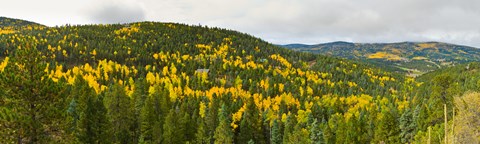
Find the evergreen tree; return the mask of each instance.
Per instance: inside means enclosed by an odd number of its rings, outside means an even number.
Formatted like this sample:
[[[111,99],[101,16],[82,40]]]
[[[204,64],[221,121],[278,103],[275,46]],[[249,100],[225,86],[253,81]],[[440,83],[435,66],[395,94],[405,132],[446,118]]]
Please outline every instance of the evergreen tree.
[[[226,111],[226,106],[223,104],[220,110],[218,117],[220,123],[219,124],[216,128],[215,135],[214,133],[215,144],[226,144],[233,143],[233,134],[232,129],[230,126],[230,121],[228,117],[228,115]]]
[[[85,117],[81,117],[82,115],[92,117],[92,113],[86,113],[87,111],[86,109],[89,103],[91,104],[92,101],[96,101],[97,96],[92,88],[90,88],[84,79],[80,77],[77,77],[75,81],[75,85],[74,85],[70,94],[72,97],[68,106],[67,111],[67,117],[66,117],[68,125],[66,127],[66,131],[70,136],[75,137],[71,140],[73,140],[81,135],[80,132],[81,131],[80,124],[83,121],[85,124]],[[89,109],[93,109],[90,105]],[[93,97],[96,99],[92,100],[92,98]],[[88,114],[90,115],[85,115]]]
[[[134,139],[133,143],[139,143],[141,137],[142,131],[141,133],[142,119],[142,113],[144,105],[148,95],[147,94],[148,89],[146,80],[142,78],[141,78],[136,82],[135,83],[135,88],[136,88],[131,97],[132,97],[132,108],[134,108],[132,117],[133,119],[132,131],[132,135]]]
[[[141,116],[141,132],[140,141],[142,141],[148,143],[160,143],[162,139],[163,129],[163,122],[161,118],[162,115],[158,106],[158,102],[156,101],[155,97],[151,96],[148,96],[142,109]]]
[[[326,123],[326,124],[323,129],[323,138],[325,141],[325,143],[335,143],[335,136],[333,132],[332,131],[332,130],[329,125],[330,122]]]
[[[65,126],[65,130],[66,132],[73,141],[75,137],[79,135],[78,125],[79,123],[80,116],[84,111],[86,103],[87,103],[85,98],[93,96],[92,90],[90,89],[89,88],[85,81],[81,77],[77,77],[75,81],[75,85],[71,87],[73,87],[70,93],[73,97],[70,98],[70,101],[67,107],[66,117],[67,125]]]
[[[170,98],[160,86],[155,86],[155,92],[147,97],[144,107],[143,107],[141,116],[142,122],[141,128],[142,134],[141,138],[146,142],[158,143],[162,143],[163,139],[163,135],[165,122],[166,117],[169,113],[171,105]]]
[[[382,118],[378,123],[376,126],[375,131],[374,142],[379,143],[377,142],[394,143],[399,143],[400,141],[398,134],[400,133],[400,132],[397,120],[394,115],[392,111],[393,110],[383,109],[381,114]]]
[[[205,117],[205,121],[207,133],[208,138],[210,142],[208,143],[212,143],[214,142],[214,138],[213,137],[215,132],[215,128],[216,128],[219,122],[218,119],[218,109],[220,108],[219,104],[219,100],[216,95],[215,93],[212,97],[213,97],[211,104],[209,104],[206,116]]]
[[[311,124],[310,129],[310,139],[312,143],[317,144],[322,144],[323,142],[323,132],[322,132],[318,123],[317,119],[314,119],[314,122]]]
[[[205,126],[205,124],[202,118],[199,118],[198,121],[198,125],[197,130],[195,134],[195,142],[199,144],[208,144],[210,143],[209,136],[206,135],[207,133]]]
[[[182,142],[180,143],[186,143],[184,142],[188,140],[188,132],[186,132],[190,129],[187,129],[188,127],[189,122],[191,118],[190,114],[188,112],[188,108],[187,110],[188,104],[188,103],[186,99],[182,102],[181,107],[182,108],[177,108],[178,115],[177,116],[177,122],[176,131],[180,140],[178,140]]]
[[[308,144],[313,142],[311,141],[310,140],[309,135],[310,135],[308,130],[304,128],[303,129],[300,125],[296,125],[293,132],[288,136],[288,141],[283,143],[295,143]]]
[[[103,103],[102,96],[90,96],[86,98],[86,104],[85,108],[80,117],[79,130],[80,131],[78,137],[79,142],[84,143],[111,143],[110,139],[109,139],[112,135],[110,131],[111,125],[107,117],[107,111]]]
[[[282,142],[282,135],[280,129],[281,131],[280,127],[280,123],[279,125],[278,120],[274,120],[273,123],[273,124],[271,132],[271,138],[270,143],[275,144],[281,144]]]
[[[171,109],[167,116],[166,116],[164,125],[163,126],[163,143],[184,143],[185,139],[184,130],[181,125],[184,124],[179,118],[179,117],[175,109]]]
[[[176,139],[177,135],[175,135],[176,128],[176,121],[177,121],[176,117],[176,113],[174,109],[171,109],[167,116],[166,116],[164,125],[163,126],[163,142],[166,143],[173,143],[177,142]]]
[[[113,141],[119,143],[132,143],[134,139],[133,138],[130,131],[133,125],[133,110],[131,100],[125,93],[124,87],[118,84],[114,84],[105,95],[106,95],[105,99],[105,103],[107,107],[108,111],[108,116],[111,121],[112,125],[112,132],[114,135]]]
[[[283,134],[283,143],[288,143],[291,135],[292,135],[293,132],[296,124],[296,120],[293,115],[289,114],[287,117],[285,124],[285,126]]]
[[[250,97],[247,102],[247,107],[244,112],[243,115],[242,119],[240,123],[240,127],[238,139],[238,143],[247,143],[251,140],[252,140],[256,143],[262,144],[266,143],[262,130],[262,122],[261,117],[252,97]]]
[[[404,143],[408,143],[412,141],[415,133],[416,125],[417,124],[413,121],[413,117],[411,109],[406,109],[400,118],[400,128],[401,132],[400,134],[401,142]]]
[[[48,70],[46,58],[42,57],[42,53],[39,51],[36,43],[29,39],[30,40],[22,41],[23,45],[18,47],[6,65],[2,69],[4,74],[0,74],[0,87],[2,88],[1,93],[7,97],[1,99],[6,100],[4,106],[13,107],[18,119],[13,122],[13,126],[19,134],[16,137],[18,143],[45,143],[48,139],[49,136],[55,134],[52,130],[59,129],[58,124],[64,123],[61,111],[65,108],[63,104],[64,98],[61,94],[65,92],[60,83],[56,83],[51,79],[48,76],[45,69]]]
[[[184,98],[180,109],[180,115],[183,115],[180,122],[181,122],[181,126],[185,136],[185,140],[187,143],[191,143],[195,141],[195,135],[197,127],[197,123],[198,113],[196,112],[197,110],[195,109],[196,103],[195,98]]]

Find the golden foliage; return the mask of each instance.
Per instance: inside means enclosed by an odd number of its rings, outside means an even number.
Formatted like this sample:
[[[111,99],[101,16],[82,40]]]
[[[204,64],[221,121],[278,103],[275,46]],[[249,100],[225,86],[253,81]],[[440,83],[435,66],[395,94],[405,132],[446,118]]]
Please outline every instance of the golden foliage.
[[[429,58],[418,56],[417,57],[413,57],[412,60],[427,60]]]
[[[7,66],[9,59],[9,57],[5,57],[5,58],[0,64],[0,72],[3,72],[5,67]]]
[[[200,102],[199,107],[199,114],[201,118],[204,118],[206,114],[206,106],[204,102]]]
[[[436,44],[434,43],[421,43],[416,45],[418,46],[414,49],[416,49],[418,51],[428,48],[435,48],[436,46]]]
[[[455,134],[454,135],[457,142],[462,143],[476,143],[480,142],[480,130],[479,132],[480,124],[480,93],[475,92],[471,92],[459,97],[455,97],[455,100],[454,100],[456,107],[458,110],[457,114],[455,118],[455,126],[454,130]]]
[[[368,55],[367,58],[372,59],[385,59],[393,61],[397,61],[402,59],[403,58],[397,55],[391,54],[390,54],[386,52],[376,52],[376,53]]]
[[[16,33],[16,31],[7,27],[5,28],[0,28],[0,35],[5,34],[11,34]]]

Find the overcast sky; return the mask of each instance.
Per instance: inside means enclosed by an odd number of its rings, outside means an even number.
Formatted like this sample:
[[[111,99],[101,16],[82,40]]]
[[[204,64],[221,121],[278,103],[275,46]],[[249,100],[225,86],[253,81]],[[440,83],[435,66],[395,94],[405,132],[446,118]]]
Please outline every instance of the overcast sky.
[[[0,0],[0,16],[24,19],[51,26],[69,24],[118,23],[142,21],[174,22],[192,24],[199,24],[236,30],[254,35],[275,44],[299,43],[313,44],[337,41],[362,42],[391,42],[414,41],[438,41],[480,47],[480,0],[76,0]]]

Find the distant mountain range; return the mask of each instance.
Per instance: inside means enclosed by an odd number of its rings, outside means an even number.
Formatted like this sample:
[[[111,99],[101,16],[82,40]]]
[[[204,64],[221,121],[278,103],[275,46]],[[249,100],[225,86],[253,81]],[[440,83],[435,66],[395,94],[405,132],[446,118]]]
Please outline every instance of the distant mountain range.
[[[411,76],[416,76],[431,71],[458,64],[476,61],[480,61],[480,49],[472,47],[438,42],[412,42],[390,43],[353,43],[340,41],[336,42],[312,45],[300,44],[296,44],[280,45],[282,46],[296,51],[307,52],[344,58],[364,61],[370,63],[392,70],[405,73]]]

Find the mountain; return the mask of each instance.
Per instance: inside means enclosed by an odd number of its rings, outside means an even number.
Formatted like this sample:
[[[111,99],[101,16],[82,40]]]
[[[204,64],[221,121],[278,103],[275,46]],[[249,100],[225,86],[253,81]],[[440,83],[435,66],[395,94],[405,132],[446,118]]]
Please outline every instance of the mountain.
[[[443,80],[421,81],[368,64],[351,60],[295,51],[277,46],[247,34],[231,30],[173,23],[147,22],[137,22],[125,24],[71,25],[55,27],[23,26],[12,33],[0,33],[0,143],[249,143],[253,142],[262,144],[275,143],[425,143],[427,138],[424,132],[430,129],[433,143],[440,143],[442,136],[443,102],[452,108],[453,96],[461,93],[457,85],[465,85],[461,80],[454,83]],[[348,46],[352,43],[339,42],[330,45]],[[480,85],[469,81],[472,87]],[[432,79],[439,79],[435,73]]]
[[[332,42],[334,43],[329,43],[313,45],[304,45],[300,44],[286,45],[282,46],[297,51],[308,52],[356,60],[360,60],[387,68],[392,70],[405,72],[413,76],[450,66],[469,62],[480,61],[480,49],[472,47],[438,42],[413,42],[391,43],[360,43],[338,42]]]

